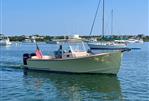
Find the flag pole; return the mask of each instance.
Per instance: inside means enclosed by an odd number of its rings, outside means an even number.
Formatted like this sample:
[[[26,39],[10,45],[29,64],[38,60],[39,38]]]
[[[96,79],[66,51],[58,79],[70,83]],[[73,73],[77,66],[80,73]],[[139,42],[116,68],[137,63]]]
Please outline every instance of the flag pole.
[[[36,49],[39,50],[39,48],[37,42],[36,43]]]

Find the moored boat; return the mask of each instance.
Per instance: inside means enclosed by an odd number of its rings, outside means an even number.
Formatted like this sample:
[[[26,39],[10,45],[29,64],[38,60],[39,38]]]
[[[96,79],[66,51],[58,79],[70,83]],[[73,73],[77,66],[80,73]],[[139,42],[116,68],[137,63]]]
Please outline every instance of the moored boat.
[[[128,38],[127,43],[143,43],[144,42],[143,39],[129,39]]]
[[[4,36],[5,35],[0,35],[0,46],[5,46],[13,44],[11,43],[9,38]]]
[[[109,42],[93,42],[91,43],[92,42],[88,43],[88,45],[90,48],[91,49],[99,49],[103,50],[101,49],[106,50],[122,50],[127,48],[127,45],[123,43],[119,44],[121,43]]]
[[[59,41],[53,40],[52,41],[48,41],[45,43],[50,44],[59,44]]]
[[[103,13],[102,16],[102,37],[101,42],[97,41],[92,41],[88,42],[88,47],[89,45],[90,49],[100,49],[105,50],[105,49],[109,50],[113,50],[126,49],[126,44],[124,43],[115,42],[113,41],[114,42],[109,41],[105,41],[105,37],[104,39],[105,33],[105,11],[104,13],[105,7],[105,0],[102,0],[103,6],[102,9],[103,10],[102,13]],[[99,0],[98,6],[94,17],[93,23],[91,29],[90,34],[91,36],[92,31],[94,26],[95,20],[96,19],[99,8],[100,2],[101,0]],[[113,11],[112,9],[111,16],[112,17],[111,19],[112,23],[111,21],[111,36],[113,33]]]

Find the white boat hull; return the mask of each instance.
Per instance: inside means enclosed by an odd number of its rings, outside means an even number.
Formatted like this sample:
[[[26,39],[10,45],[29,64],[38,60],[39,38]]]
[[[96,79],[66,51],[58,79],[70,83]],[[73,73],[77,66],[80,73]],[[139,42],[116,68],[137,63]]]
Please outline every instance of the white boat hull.
[[[98,44],[94,43],[96,44],[92,43],[88,43],[88,46],[92,49],[112,49],[110,50],[115,49],[113,50],[120,49],[125,49],[126,47],[126,45],[110,45],[106,44],[108,45],[105,44],[101,45],[103,44]]]
[[[2,46],[11,45],[12,43],[6,40],[1,40],[0,42],[0,46]]]

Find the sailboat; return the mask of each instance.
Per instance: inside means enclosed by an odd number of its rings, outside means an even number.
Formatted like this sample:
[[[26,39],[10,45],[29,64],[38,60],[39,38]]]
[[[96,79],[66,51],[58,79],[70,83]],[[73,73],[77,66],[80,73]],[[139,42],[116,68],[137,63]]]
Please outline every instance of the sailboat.
[[[104,19],[105,15],[105,10],[104,12],[105,6],[105,0],[103,0],[103,7],[102,22],[102,41],[100,42],[96,41],[92,41],[88,42],[88,46],[92,49],[100,49],[113,50],[126,49],[126,44],[122,43],[118,43],[109,41],[107,42],[108,41],[104,41],[104,37],[105,31],[104,32],[105,27],[104,29],[105,17]],[[100,1],[99,2],[95,15],[93,23],[91,29],[90,35],[91,35],[94,25],[98,10],[99,9]],[[111,35],[113,31],[113,9],[111,15],[112,15],[111,22]]]

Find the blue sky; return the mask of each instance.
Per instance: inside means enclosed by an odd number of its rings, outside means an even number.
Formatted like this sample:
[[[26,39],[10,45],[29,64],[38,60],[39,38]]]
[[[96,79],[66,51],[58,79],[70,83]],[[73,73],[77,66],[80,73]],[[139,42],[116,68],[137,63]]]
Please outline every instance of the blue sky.
[[[26,34],[31,35],[35,34],[50,35],[68,35],[72,34],[89,35],[91,25],[93,21],[94,14],[99,0],[1,0],[1,17],[0,32],[7,35],[21,35]],[[119,35],[124,34],[122,35],[129,34],[133,35],[138,34],[145,34],[145,35],[149,34],[148,26],[149,20],[148,22],[149,10],[148,12],[149,6],[149,1],[147,0],[105,0],[105,34],[110,34],[111,18],[111,17],[110,13],[113,8],[114,14],[114,19],[113,34]],[[98,14],[93,32],[93,35],[97,35],[101,34],[101,30],[102,6],[101,4],[99,10]]]

